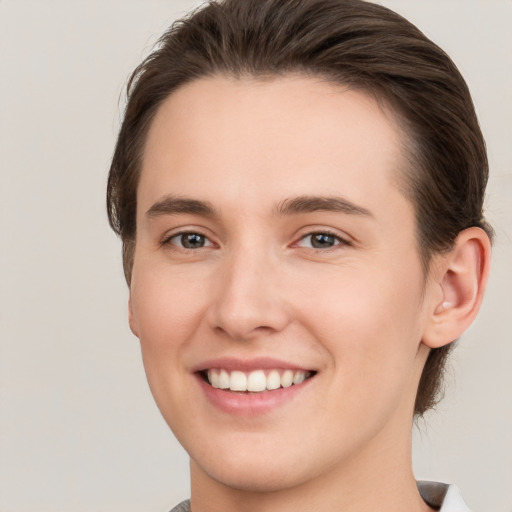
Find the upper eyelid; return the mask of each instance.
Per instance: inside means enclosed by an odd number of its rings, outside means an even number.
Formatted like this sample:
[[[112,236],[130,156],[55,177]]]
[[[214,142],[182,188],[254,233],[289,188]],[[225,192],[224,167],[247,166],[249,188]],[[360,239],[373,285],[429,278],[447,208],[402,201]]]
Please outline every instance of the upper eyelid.
[[[319,230],[315,230],[309,231],[300,236],[301,239],[308,236],[316,235],[321,234],[325,234],[336,237],[337,238],[343,241],[344,237],[344,236],[334,231],[327,229],[317,229]]]
[[[293,242],[292,246],[297,245],[302,241],[311,236],[320,234],[324,234],[332,236],[336,239],[337,243],[330,247],[319,249],[321,248],[311,248],[316,251],[321,251],[325,252],[336,248],[340,246],[351,246],[352,244],[351,240],[347,238],[333,232],[326,230],[320,230],[318,231],[314,231],[306,233],[298,238],[295,242]]]
[[[208,231],[203,228],[194,226],[179,226],[181,227],[176,227],[168,230],[164,232],[164,234],[160,236],[160,240],[168,240],[176,236],[187,234],[197,234],[205,237],[210,240],[212,239],[212,235],[206,232]]]
[[[304,228],[304,232],[298,236],[297,241],[299,241],[309,236],[317,234],[327,234],[335,237],[344,243],[349,244],[353,242],[353,238],[345,233],[341,233],[335,229],[318,227],[308,227]]]

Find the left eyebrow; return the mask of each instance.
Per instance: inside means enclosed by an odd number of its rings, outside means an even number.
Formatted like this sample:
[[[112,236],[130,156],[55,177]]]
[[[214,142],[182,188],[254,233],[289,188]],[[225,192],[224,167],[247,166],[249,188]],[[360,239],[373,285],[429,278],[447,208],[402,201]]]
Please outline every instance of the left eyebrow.
[[[370,217],[374,217],[370,211],[343,198],[334,196],[298,196],[298,197],[286,199],[279,203],[273,212],[279,216],[295,215],[322,211],[339,212],[347,214],[352,214]]]

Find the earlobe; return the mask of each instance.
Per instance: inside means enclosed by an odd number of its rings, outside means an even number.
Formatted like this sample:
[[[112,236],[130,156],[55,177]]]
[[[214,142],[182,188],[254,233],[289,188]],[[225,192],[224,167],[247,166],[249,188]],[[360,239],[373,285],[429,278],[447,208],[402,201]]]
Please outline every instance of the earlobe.
[[[441,257],[439,269],[434,285],[438,287],[440,291],[432,302],[427,325],[422,339],[423,343],[431,348],[438,348],[448,344],[457,339],[471,324],[475,318],[482,302],[490,267],[491,253],[490,240],[487,234],[480,228],[473,227],[463,231],[459,234],[451,251]]]
[[[137,324],[133,310],[131,295],[128,302],[128,307],[129,325],[130,329],[134,335],[138,338],[139,338],[139,332]]]

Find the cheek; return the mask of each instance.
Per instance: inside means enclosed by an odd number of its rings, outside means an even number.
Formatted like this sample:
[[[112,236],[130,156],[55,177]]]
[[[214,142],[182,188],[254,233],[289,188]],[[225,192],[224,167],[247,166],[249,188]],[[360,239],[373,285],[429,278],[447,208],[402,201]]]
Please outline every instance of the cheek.
[[[130,292],[133,316],[138,328],[140,341],[143,347],[162,350],[175,348],[188,339],[204,312],[205,287],[203,280],[186,278],[178,272],[161,271],[154,266],[150,268],[135,269]]]
[[[177,271],[170,273],[166,268],[159,268],[155,265],[142,267],[135,267],[130,293],[133,317],[137,325],[145,373],[153,396],[163,416],[172,428],[176,419],[175,411],[184,409],[187,405],[184,401],[187,389],[186,385],[187,371],[183,364],[184,356],[199,325],[203,312],[201,304],[201,286],[199,282],[184,280]]]
[[[403,267],[396,272],[383,272],[366,267],[364,271],[355,267],[336,275],[328,276],[303,290],[302,296],[306,298],[301,309],[304,314],[302,321],[330,353],[334,364],[343,377],[343,384],[362,392],[366,388],[380,395],[388,382],[390,386],[397,385],[399,380],[409,378],[415,363],[415,359],[421,336],[421,286],[410,286],[419,280],[414,267],[409,270]]]

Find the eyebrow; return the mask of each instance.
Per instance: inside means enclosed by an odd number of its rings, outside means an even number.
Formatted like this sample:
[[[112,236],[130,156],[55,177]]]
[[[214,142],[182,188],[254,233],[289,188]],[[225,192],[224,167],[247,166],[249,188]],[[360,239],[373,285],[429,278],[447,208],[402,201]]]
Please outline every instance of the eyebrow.
[[[334,196],[300,196],[298,197],[286,199],[278,204],[275,210],[276,214],[282,216],[310,213],[320,211],[339,212],[347,214],[354,214],[364,216],[373,217],[372,213],[368,210],[349,201],[343,198]]]
[[[373,217],[370,211],[343,198],[334,196],[304,196],[288,198],[277,204],[273,211],[274,215],[279,216],[286,216],[297,215],[322,211],[339,212],[347,214],[352,214],[364,216]],[[165,215],[172,215],[187,214],[198,215],[210,218],[218,217],[216,210],[210,202],[172,195],[168,195],[161,199],[152,205],[145,214],[149,217],[154,218]]]
[[[158,217],[164,215],[193,214],[212,218],[217,216],[216,212],[213,206],[208,202],[187,198],[171,195],[169,195],[159,200],[150,207],[146,213],[147,216],[151,218]]]

